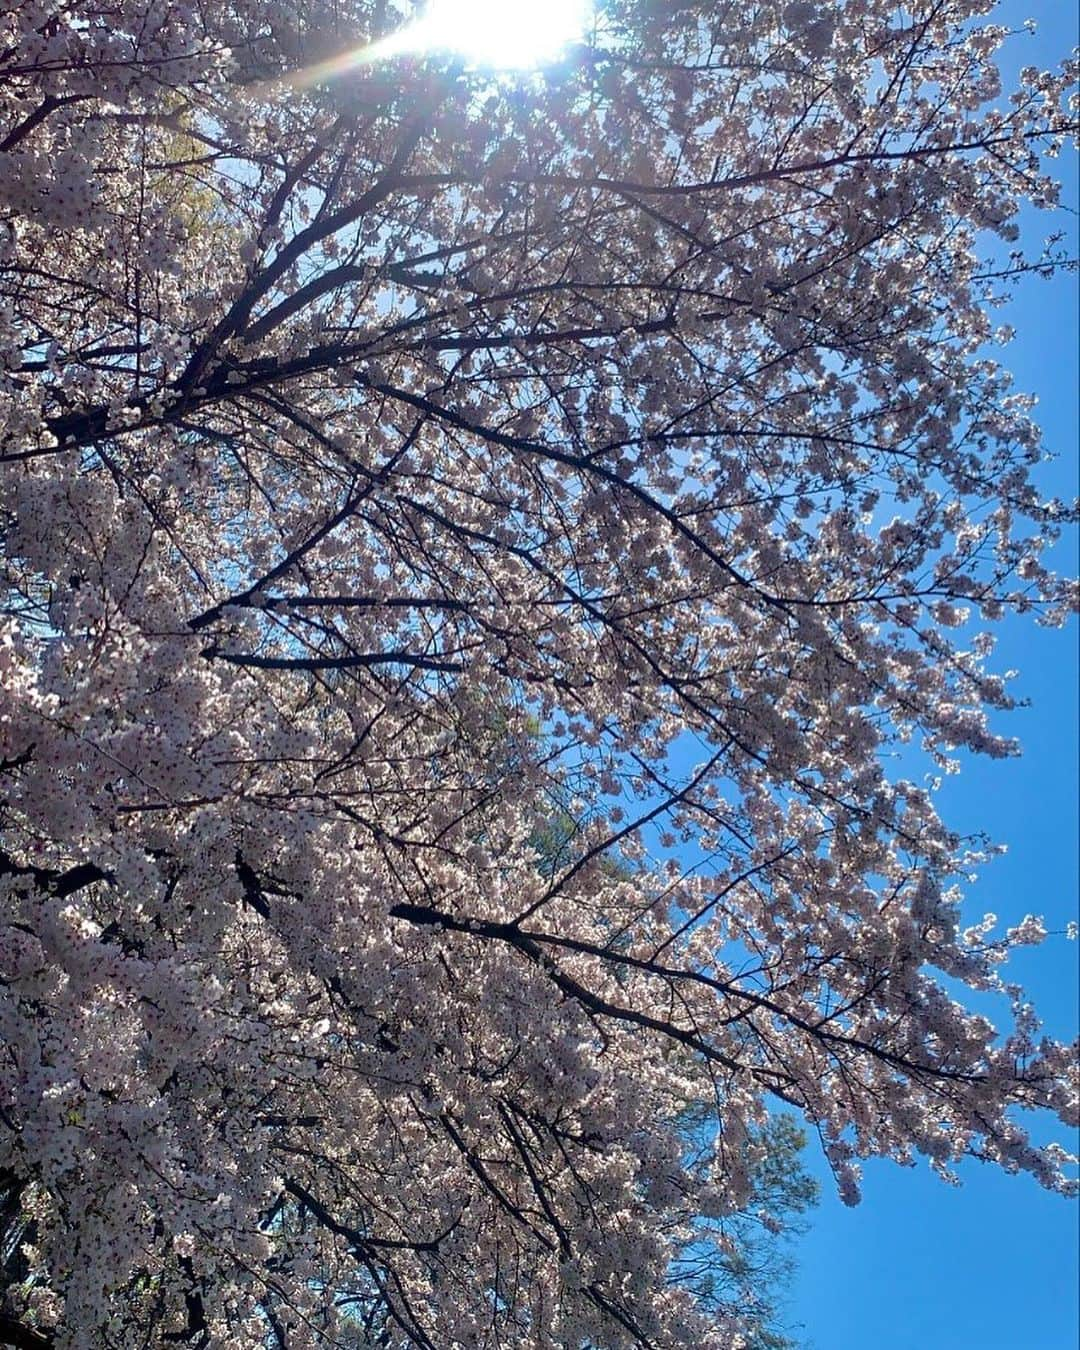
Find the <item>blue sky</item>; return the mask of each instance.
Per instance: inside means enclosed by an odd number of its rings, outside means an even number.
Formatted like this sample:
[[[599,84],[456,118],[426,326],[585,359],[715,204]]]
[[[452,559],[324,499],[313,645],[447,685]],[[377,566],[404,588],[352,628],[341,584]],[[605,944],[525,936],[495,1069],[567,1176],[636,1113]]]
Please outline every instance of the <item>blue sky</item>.
[[[963,1168],[961,1188],[946,1187],[928,1171],[880,1163],[866,1167],[862,1205],[850,1211],[839,1202],[825,1168],[808,1149],[808,1163],[822,1182],[822,1200],[795,1252],[797,1268],[788,1305],[788,1323],[811,1350],[1073,1350],[1080,1338],[1078,1215],[1076,1205],[1041,1191],[1035,1183],[974,1164]],[[968,896],[972,915],[992,911],[1012,923],[1028,912],[1045,915],[1048,927],[1061,929],[1078,914],[1078,643],[1076,623],[1063,631],[1042,630],[1019,620],[1003,626],[995,664],[1021,672],[1013,690],[1032,702],[1000,723],[1024,743],[1023,759],[966,764],[960,776],[948,779],[939,799],[942,812],[957,828],[982,828],[1010,851],[987,868]],[[1018,337],[1004,357],[1018,388],[1037,395],[1046,445],[1060,457],[1042,471],[1046,492],[1071,497],[1078,491],[1078,296],[1075,276],[1050,282],[1030,281],[1001,320],[1013,323]],[[1077,945],[1061,937],[1026,952],[1009,967],[1031,992],[1049,1033],[1074,1038],[1080,1018]],[[1036,18],[1040,33],[1015,39],[1009,65],[1057,64],[1078,39],[1076,6],[1068,0],[1007,0],[999,8],[1005,22]],[[1066,225],[1077,253],[1076,216],[1065,222],[1033,214],[1023,221],[1030,241]],[[1058,161],[1070,207],[1079,206],[1075,155]],[[1058,567],[1076,573],[1076,536],[1058,550]]]

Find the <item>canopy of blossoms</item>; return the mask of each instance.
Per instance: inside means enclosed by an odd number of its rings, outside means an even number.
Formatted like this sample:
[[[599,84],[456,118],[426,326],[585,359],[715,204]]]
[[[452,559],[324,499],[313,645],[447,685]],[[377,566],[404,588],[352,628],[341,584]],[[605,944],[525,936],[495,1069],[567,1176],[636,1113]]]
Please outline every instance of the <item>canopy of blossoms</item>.
[[[1020,273],[1058,261],[1017,245],[1020,207],[1055,203],[1047,161],[1076,133],[1069,72],[1025,71],[1016,91],[1001,88],[993,0],[731,0],[718,4],[607,0],[588,36],[544,72],[505,77],[446,54],[345,62],[337,78],[304,75],[395,31],[413,7],[371,0],[7,0],[0,13],[0,906],[0,1339],[41,1350],[164,1346],[736,1350],[754,1331],[744,1307],[711,1294],[706,1274],[748,1192],[767,1111],[799,1112],[853,1201],[863,1157],[924,1158],[944,1174],[970,1155],[1068,1191],[1067,1155],[1029,1140],[1026,1112],[1077,1124],[1076,1064],[1000,970],[1010,947],[1045,937],[1040,920],[962,928],[959,892],[980,851],[938,818],[925,767],[1016,750],[990,723],[1013,702],[993,659],[993,625],[1014,612],[1057,624],[1075,601],[1042,557],[1074,510],[1039,493],[1040,434],[994,353],[993,304]],[[1004,1029],[964,1004],[973,990],[1003,993]],[[537,834],[554,817],[569,820],[555,849]]]

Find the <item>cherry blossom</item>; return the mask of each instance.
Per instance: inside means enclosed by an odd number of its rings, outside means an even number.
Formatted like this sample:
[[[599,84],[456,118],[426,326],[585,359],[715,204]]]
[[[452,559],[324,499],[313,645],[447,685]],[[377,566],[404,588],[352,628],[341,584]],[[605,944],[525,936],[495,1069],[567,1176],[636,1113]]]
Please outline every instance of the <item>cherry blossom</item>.
[[[1047,163],[1075,138],[1074,65],[1002,88],[993,0],[695,5],[609,0],[588,38],[545,71],[498,75],[439,53],[353,63],[333,80],[309,72],[396,32],[417,7],[368,1],[10,0],[0,16],[0,782],[0,1232],[15,1235],[0,1329],[17,1346],[423,1347],[735,1350],[754,1334],[752,1308],[708,1297],[682,1270],[728,1250],[728,1219],[747,1206],[769,1111],[797,1111],[854,1202],[864,1159],[924,1160],[945,1176],[971,1156],[1073,1192],[1069,1156],[1023,1122],[1078,1123],[1076,1050],[1048,1038],[1005,964],[1012,947],[1051,939],[1022,896],[1008,919],[972,923],[965,890],[994,847],[951,830],[921,772],[1018,752],[999,715],[1014,705],[992,634],[1006,614],[1062,624],[1077,600],[1046,554],[1077,510],[1040,492],[1041,435],[1006,370],[994,309],[1018,276],[1064,265],[1019,237],[1020,208],[1058,200]],[[962,999],[995,993],[1002,1027]]]

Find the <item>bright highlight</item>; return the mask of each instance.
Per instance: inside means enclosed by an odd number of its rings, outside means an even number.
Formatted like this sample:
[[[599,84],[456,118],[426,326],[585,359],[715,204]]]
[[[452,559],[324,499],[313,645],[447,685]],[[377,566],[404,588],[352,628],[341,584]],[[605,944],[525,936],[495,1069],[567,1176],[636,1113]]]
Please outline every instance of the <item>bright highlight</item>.
[[[584,36],[593,14],[593,0],[544,0],[540,3],[515,3],[511,0],[432,0],[418,19],[378,42],[342,54],[297,73],[288,82],[295,86],[310,86],[339,76],[352,69],[397,56],[442,52],[456,53],[477,66],[495,69],[534,69],[557,59],[568,45]]]
[[[423,16],[398,36],[410,44],[403,50],[441,50],[457,52],[479,65],[501,68],[534,68],[556,59],[567,45],[583,35],[589,23],[592,6],[589,0],[544,0],[540,3],[516,3],[506,0],[432,0]]]

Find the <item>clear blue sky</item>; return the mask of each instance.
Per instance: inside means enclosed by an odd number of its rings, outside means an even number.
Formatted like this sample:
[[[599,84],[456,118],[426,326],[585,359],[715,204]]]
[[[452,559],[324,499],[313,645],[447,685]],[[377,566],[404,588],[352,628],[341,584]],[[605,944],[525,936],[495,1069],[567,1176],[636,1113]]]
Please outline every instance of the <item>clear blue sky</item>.
[[[797,1269],[788,1304],[788,1324],[812,1350],[1073,1350],[1080,1341],[1078,1206],[1041,1191],[1035,1183],[974,1164],[964,1167],[962,1188],[947,1188],[926,1169],[907,1170],[882,1162],[866,1168],[863,1204],[851,1211],[838,1202],[826,1171],[811,1154],[810,1167],[822,1180],[823,1196],[807,1234],[795,1247]],[[1021,673],[1015,687],[1033,706],[1010,714],[1004,725],[1024,743],[1023,759],[970,764],[941,792],[941,810],[956,827],[982,828],[1009,847],[1009,854],[988,867],[968,898],[972,915],[992,911],[1013,923],[1027,912],[1045,915],[1049,928],[1061,928],[1078,914],[1078,637],[1075,623],[1062,633],[1015,621],[1003,629],[996,661]],[[1078,490],[1078,300],[1076,277],[1026,284],[1007,317],[1018,337],[1004,358],[1020,389],[1036,394],[1047,446],[1061,457],[1043,473],[1047,492],[1072,497]],[[1024,954],[1009,967],[1028,986],[1051,1034],[1073,1038],[1078,1022],[1078,945],[1060,938]],[[1074,0],[1003,0],[1001,19],[1020,25],[1029,15],[1040,23],[1038,37],[1017,37],[1009,64],[1056,64],[1078,40]],[[1066,202],[1079,207],[1075,156],[1068,150],[1057,163],[1067,182]],[[1075,536],[1058,551],[1058,567],[1076,573]],[[1025,218],[1029,238],[1043,236],[1053,227],[1046,216]],[[1069,222],[1074,257],[1077,251],[1076,216]]]

